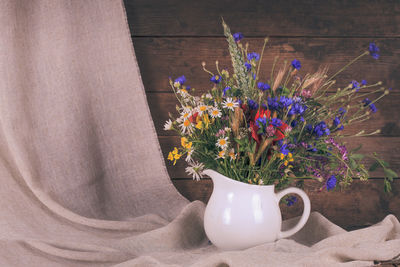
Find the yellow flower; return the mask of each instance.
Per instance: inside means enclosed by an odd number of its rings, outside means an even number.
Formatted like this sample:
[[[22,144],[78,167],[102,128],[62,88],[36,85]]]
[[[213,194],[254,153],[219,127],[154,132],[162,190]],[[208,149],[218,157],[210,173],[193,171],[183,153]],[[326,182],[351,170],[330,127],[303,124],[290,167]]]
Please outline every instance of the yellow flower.
[[[189,149],[191,148],[192,144],[192,142],[188,142],[188,141],[186,137],[181,137],[181,143],[182,147]]]
[[[188,141],[186,137],[181,137],[181,146],[184,147],[186,146],[187,142]]]
[[[196,124],[195,128],[196,126],[196,128],[201,130],[203,128],[203,124],[202,121],[200,121]]]
[[[286,156],[282,153],[281,152],[280,158],[282,161],[285,157]]]
[[[203,117],[203,122],[205,126],[205,129],[208,129],[210,122],[210,120],[208,114],[204,114]]]
[[[288,161],[286,160],[285,160],[284,165],[287,166],[288,165]]]
[[[175,147],[173,151],[171,152],[169,152],[168,159],[169,160],[174,161],[173,165],[175,165],[177,160],[182,156],[182,153],[181,155],[176,147]]]

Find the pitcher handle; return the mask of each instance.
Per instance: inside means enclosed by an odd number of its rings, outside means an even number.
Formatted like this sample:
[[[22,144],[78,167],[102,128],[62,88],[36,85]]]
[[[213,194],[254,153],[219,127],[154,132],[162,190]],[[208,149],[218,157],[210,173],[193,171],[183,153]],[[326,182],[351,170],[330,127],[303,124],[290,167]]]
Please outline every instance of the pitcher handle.
[[[279,204],[280,199],[284,196],[291,193],[294,193],[298,195],[302,198],[304,205],[303,213],[299,221],[293,228],[286,231],[280,231],[278,235],[278,239],[286,238],[290,236],[291,236],[297,232],[304,226],[308,219],[310,214],[311,208],[310,201],[308,197],[304,191],[298,188],[292,187],[283,190],[277,193],[276,194],[278,202]]]

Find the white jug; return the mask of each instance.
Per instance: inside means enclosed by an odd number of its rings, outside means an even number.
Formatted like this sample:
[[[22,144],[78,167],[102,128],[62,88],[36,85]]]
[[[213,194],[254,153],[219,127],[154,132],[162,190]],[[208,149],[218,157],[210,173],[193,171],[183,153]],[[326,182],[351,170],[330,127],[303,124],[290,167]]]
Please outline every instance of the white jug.
[[[302,228],[308,220],[311,208],[309,199],[305,192],[300,189],[292,187],[283,190],[278,193],[274,193],[274,185],[254,185],[241,182],[231,179],[213,170],[208,169],[202,172],[213,180],[214,188],[206,208],[204,218],[204,225],[206,234],[212,243],[217,247],[224,250],[238,250],[248,248],[265,243],[288,237],[294,234]],[[281,231],[282,219],[279,204],[280,199],[285,195],[290,193],[294,193],[298,195],[303,199],[304,207],[303,213],[300,220],[295,227],[286,231]]]

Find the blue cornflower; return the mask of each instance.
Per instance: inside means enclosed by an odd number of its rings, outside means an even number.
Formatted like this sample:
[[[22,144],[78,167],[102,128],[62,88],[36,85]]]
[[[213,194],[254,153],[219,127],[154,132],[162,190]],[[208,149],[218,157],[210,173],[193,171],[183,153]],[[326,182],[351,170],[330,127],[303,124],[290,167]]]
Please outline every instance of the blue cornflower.
[[[370,54],[374,59],[378,59],[379,57],[379,56],[378,52],[380,51],[378,47],[377,47],[375,43],[370,43],[369,46],[369,50]]]
[[[375,105],[372,103],[371,103],[372,101],[367,98],[362,101],[364,104],[364,106],[369,106],[372,112],[375,113],[376,113],[377,109]]]
[[[308,144],[307,147],[308,148],[307,151],[313,152],[317,152],[318,151],[317,148],[314,147],[314,149],[312,145]],[[314,144],[315,146],[315,143]]]
[[[269,90],[271,88],[269,84],[267,83],[258,82],[258,88],[263,91]]]
[[[333,124],[336,128],[340,123],[340,118],[339,117],[335,117],[335,119],[333,120]]]
[[[320,121],[314,128],[313,133],[314,134],[318,137],[320,137],[324,135],[328,136],[329,134],[330,136],[330,131],[325,122],[324,121]]]
[[[246,62],[244,64],[248,72],[250,71],[252,67],[250,63]]]
[[[344,126],[342,125],[338,128],[336,129],[339,131],[344,129]]]
[[[339,114],[342,118],[347,111],[345,110],[347,109],[345,109],[341,107],[342,108],[339,108],[338,112],[339,110]]]
[[[356,91],[356,92],[360,89],[360,85],[359,82],[358,82],[355,80],[354,79],[351,83],[352,85],[352,89],[355,89]]]
[[[249,108],[254,110],[258,109],[258,103],[251,99],[249,99],[248,102]]]
[[[290,106],[293,102],[293,99],[288,97],[282,96],[281,96],[279,100],[279,106],[282,108],[286,108]]]
[[[361,82],[361,85],[365,86],[366,84],[367,86],[367,82],[364,78]]]
[[[267,119],[263,117],[261,117],[256,120],[256,124],[259,128],[264,129],[267,123]]]
[[[305,111],[307,108],[308,107],[297,102],[293,104],[288,114],[290,116],[296,114],[302,115]]]
[[[181,86],[182,85],[186,82],[186,79],[184,75],[183,75],[181,76],[177,78],[176,78],[174,82],[176,83],[179,82]]]
[[[288,148],[287,144],[282,144],[280,147],[280,152],[285,155],[289,155],[287,154],[290,152]]]
[[[297,197],[295,196],[290,196],[286,198],[286,202],[287,206],[290,206],[295,205],[293,204],[297,202]]]
[[[306,126],[306,130],[311,133],[313,130],[313,126],[311,124],[307,124]]]
[[[224,88],[223,91],[223,96],[226,96],[226,92],[232,88],[228,86]]]
[[[277,98],[278,97],[270,98],[272,97],[268,97],[267,100],[268,105],[270,110],[278,110],[279,108],[279,104]]]
[[[244,38],[244,35],[240,32],[235,33],[233,35],[233,39],[234,37],[235,42],[239,42],[240,40]]]
[[[210,81],[211,81],[216,84],[219,84],[221,80],[221,77],[219,75],[215,75],[211,77]]]
[[[292,67],[295,69],[299,70],[301,68],[301,64],[299,60],[295,59],[291,62]]]
[[[337,180],[335,176],[336,175],[331,175],[329,179],[327,180],[326,185],[328,191],[329,191],[334,188],[336,187]]]
[[[260,57],[260,56],[259,54],[255,52],[252,52],[247,54],[247,58],[250,62],[253,58],[255,61],[258,61]]]
[[[276,127],[278,127],[282,126],[282,122],[281,120],[277,118],[273,118],[271,121],[271,124]]]

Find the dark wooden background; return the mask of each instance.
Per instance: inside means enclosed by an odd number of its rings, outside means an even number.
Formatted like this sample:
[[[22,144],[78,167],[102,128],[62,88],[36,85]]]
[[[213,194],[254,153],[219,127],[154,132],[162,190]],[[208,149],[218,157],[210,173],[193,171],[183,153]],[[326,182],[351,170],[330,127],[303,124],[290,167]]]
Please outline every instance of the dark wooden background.
[[[351,147],[363,144],[362,151],[366,153],[375,151],[385,159],[398,174],[400,171],[400,5],[398,0],[390,1],[364,0],[307,1],[225,0],[220,1],[204,0],[199,1],[159,0],[125,0],[126,9],[134,47],[146,91],[148,101],[164,156],[178,143],[179,138],[163,130],[163,124],[168,118],[168,112],[173,112],[176,102],[173,94],[168,85],[168,77],[186,76],[190,85],[196,88],[199,94],[211,88],[208,75],[202,71],[201,62],[206,61],[209,68],[213,68],[215,60],[219,60],[221,66],[230,67],[229,55],[221,24],[221,15],[234,32],[242,31],[250,45],[250,51],[260,51],[265,35],[270,37],[262,67],[266,73],[270,70],[273,59],[277,54],[282,59],[299,59],[302,63],[301,73],[317,70],[319,65],[328,64],[332,73],[365,50],[371,41],[375,41],[381,49],[381,57],[377,62],[370,57],[364,58],[337,78],[339,86],[347,83],[354,79],[358,80],[365,79],[371,83],[382,80],[386,86],[393,88],[392,93],[376,105],[379,110],[370,121],[363,124],[364,128],[370,132],[380,128],[382,133],[375,136],[353,139],[348,142]],[[356,181],[348,191],[324,192],[308,192],[312,202],[312,209],[320,212],[329,219],[347,229],[351,229],[375,223],[391,212],[400,218],[400,180],[394,181],[392,194],[384,194],[383,189],[382,172],[375,172],[368,183]],[[179,191],[190,200],[201,200],[206,203],[212,191],[212,181],[206,178],[197,183],[185,174],[183,160],[174,167],[170,163],[166,162],[171,179]],[[283,217],[291,217],[301,213],[302,204],[298,203],[293,207],[283,207]],[[359,129],[351,128],[350,132]]]

